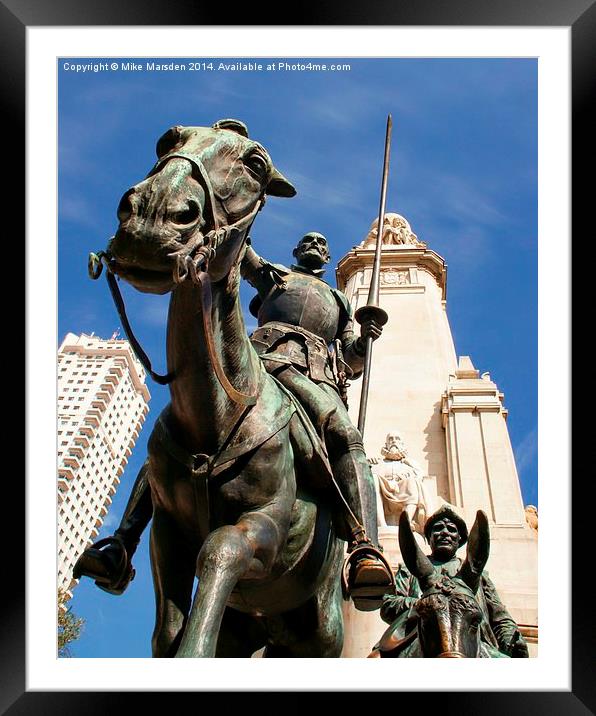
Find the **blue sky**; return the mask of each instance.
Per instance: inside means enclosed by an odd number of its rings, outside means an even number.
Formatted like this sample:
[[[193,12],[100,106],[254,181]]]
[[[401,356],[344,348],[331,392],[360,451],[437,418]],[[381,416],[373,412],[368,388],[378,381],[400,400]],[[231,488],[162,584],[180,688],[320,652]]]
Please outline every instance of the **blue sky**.
[[[116,227],[116,207],[123,192],[146,175],[154,161],[156,140],[172,125],[208,125],[226,116],[244,120],[254,138],[265,144],[277,166],[298,189],[295,199],[270,198],[252,230],[256,250],[272,260],[287,264],[297,239],[310,229],[323,232],[330,242],[334,265],[351,247],[363,239],[377,211],[386,117],[391,111],[394,123],[387,209],[404,215],[419,238],[446,259],[448,266],[447,310],[458,355],[470,355],[477,370],[488,371],[503,393],[525,503],[537,504],[537,62],[530,59],[343,59],[352,69],[340,72],[253,72],[223,71],[74,73],[59,62],[59,257],[58,341],[69,331],[109,336],[121,326],[104,280],[93,283],[87,278],[87,254],[103,248]],[[82,637],[71,649],[75,657],[149,657],[154,605],[146,533],[135,559],[136,579],[121,598],[105,594],[86,579],[75,589],[72,608],[87,621]],[[165,323],[168,297],[146,296],[122,285],[133,328],[157,371],[165,373]],[[109,534],[118,523],[131,485],[144,458],[152,423],[168,400],[168,390],[150,382],[150,413],[100,535]],[[243,288],[245,306],[253,291]],[[333,267],[326,277],[333,283]],[[278,62],[268,57],[262,64]]]

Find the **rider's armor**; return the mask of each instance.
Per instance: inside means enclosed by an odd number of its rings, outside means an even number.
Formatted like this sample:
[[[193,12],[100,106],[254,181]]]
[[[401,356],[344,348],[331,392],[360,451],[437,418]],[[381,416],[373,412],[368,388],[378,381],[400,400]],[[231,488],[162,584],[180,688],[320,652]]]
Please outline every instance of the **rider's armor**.
[[[300,266],[293,266],[289,269],[281,265],[268,263],[249,248],[241,267],[243,277],[260,292],[250,303],[250,311],[258,318],[259,326],[251,336],[251,342],[263,360],[269,372],[274,372],[275,365],[291,364],[316,383],[325,383],[333,387],[345,400],[345,383],[348,378],[359,377],[363,368],[363,354],[360,350],[361,345],[354,333],[350,305],[343,293],[331,287],[319,277],[322,271],[309,271]]]

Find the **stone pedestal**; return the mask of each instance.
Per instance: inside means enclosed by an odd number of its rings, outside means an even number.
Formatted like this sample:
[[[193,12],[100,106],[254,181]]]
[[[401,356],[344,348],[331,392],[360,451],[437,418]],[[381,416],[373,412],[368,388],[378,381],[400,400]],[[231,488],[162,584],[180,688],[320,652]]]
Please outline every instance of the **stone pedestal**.
[[[377,457],[389,430],[398,429],[412,457],[421,467],[429,494],[436,510],[444,501],[453,504],[471,527],[478,508],[488,515],[491,533],[491,555],[486,567],[501,597],[530,644],[531,655],[536,655],[537,629],[537,533],[527,525],[515,463],[507,428],[503,396],[487,373],[480,375],[467,355],[457,359],[446,311],[446,264],[440,256],[419,241],[401,216],[396,220],[406,233],[382,247],[379,304],[390,316],[382,336],[374,345],[364,439],[367,455]],[[348,296],[354,310],[367,303],[375,250],[373,241],[367,239],[340,260],[336,273],[338,287]],[[385,628],[377,612],[364,614],[345,604],[346,635],[344,657],[365,657]],[[381,532],[380,541],[395,567],[399,558],[396,534]],[[355,381],[348,392],[352,421],[357,424],[362,381]]]

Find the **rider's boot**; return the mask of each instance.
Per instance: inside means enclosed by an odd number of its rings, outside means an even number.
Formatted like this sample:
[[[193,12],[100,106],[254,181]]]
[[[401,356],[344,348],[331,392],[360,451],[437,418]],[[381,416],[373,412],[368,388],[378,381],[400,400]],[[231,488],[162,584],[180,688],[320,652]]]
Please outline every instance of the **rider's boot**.
[[[139,543],[141,535],[152,517],[152,506],[150,490],[147,479],[147,462],[138,474],[121,522],[113,536],[102,539],[87,548],[81,555],[74,566],[73,575],[76,580],[85,575],[93,578],[100,589],[115,595],[121,595],[135,576],[135,571],[130,561]]]
[[[394,592],[395,585],[393,572],[379,545],[376,508],[376,498],[372,473],[361,444],[350,447],[350,450],[335,462],[335,473],[346,505],[347,521],[350,527],[351,537],[348,547],[348,552],[342,571],[342,584],[345,597],[350,596],[358,610],[371,611],[379,608],[385,594]]]

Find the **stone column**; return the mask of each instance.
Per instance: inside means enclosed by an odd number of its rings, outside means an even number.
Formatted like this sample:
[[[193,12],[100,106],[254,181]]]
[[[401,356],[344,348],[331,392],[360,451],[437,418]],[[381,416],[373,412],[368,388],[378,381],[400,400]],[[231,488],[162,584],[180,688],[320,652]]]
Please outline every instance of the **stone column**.
[[[488,569],[503,601],[521,628],[522,633],[533,641],[537,640],[537,533],[527,523],[514,457],[506,424],[507,412],[503,405],[503,395],[487,373],[480,375],[468,356],[462,356],[454,375],[450,376],[443,398],[442,409],[446,438],[451,502],[459,507],[468,524],[472,524],[477,509],[482,509],[489,517],[491,534],[491,551]]]

